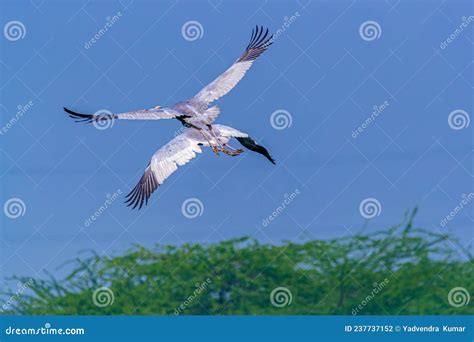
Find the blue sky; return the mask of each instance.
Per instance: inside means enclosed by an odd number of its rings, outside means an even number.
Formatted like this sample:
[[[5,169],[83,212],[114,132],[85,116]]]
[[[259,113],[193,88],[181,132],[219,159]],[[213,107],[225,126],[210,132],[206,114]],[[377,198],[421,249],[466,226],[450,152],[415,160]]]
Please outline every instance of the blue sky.
[[[473,124],[466,126],[472,115],[473,64],[472,5],[467,1],[446,2],[286,1],[160,1],[123,1],[115,2],[3,1],[0,16],[4,33],[0,40],[1,102],[1,204],[20,198],[20,215],[4,209],[1,219],[0,244],[1,274],[38,274],[44,269],[52,270],[89,248],[106,255],[118,254],[137,242],[149,246],[155,243],[211,242],[247,235],[268,243],[346,236],[358,232],[365,223],[367,231],[382,229],[400,221],[406,211],[418,206],[417,224],[433,231],[453,233],[467,244],[472,240],[473,206],[469,196],[473,191]],[[173,137],[180,128],[178,121],[120,122],[105,130],[72,121],[62,110],[63,105],[84,113],[105,110],[120,112],[173,103],[191,97],[223,71],[239,56],[248,42],[252,28],[258,24],[280,32],[273,46],[258,60],[237,87],[216,103],[222,108],[218,122],[245,131],[266,147],[277,161],[276,167],[259,155],[248,151],[238,157],[216,156],[208,150],[170,177],[154,195],[147,209],[133,212],[123,204],[123,196],[135,185],[153,153]],[[191,219],[182,213],[182,204],[190,198],[198,199],[198,216]],[[190,21],[198,22],[198,37],[182,35],[182,27]],[[360,211],[360,204],[366,199],[375,199],[376,216]],[[440,223],[462,202],[464,194],[469,201],[445,226]],[[112,203],[91,224],[85,222],[109,199]],[[272,124],[272,114],[291,120],[276,130]],[[112,20],[113,24],[90,45],[91,39]],[[18,28],[20,33],[4,29],[9,25]],[[19,105],[28,109],[17,115]],[[262,221],[274,216],[268,225]]]

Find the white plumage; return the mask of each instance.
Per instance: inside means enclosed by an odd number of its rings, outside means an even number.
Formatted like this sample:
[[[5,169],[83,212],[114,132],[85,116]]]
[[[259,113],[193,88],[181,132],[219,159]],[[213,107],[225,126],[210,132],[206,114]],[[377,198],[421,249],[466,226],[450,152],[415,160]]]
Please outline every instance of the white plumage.
[[[243,62],[237,62],[234,64],[222,74],[208,85],[202,89],[199,93],[195,95],[191,101],[198,103],[208,104],[223,96],[228,93],[231,89],[235,87],[237,83],[241,80],[247,71],[252,65],[253,61],[247,61]]]
[[[152,193],[160,185],[180,166],[184,165],[194,158],[195,158],[197,153],[202,153],[201,146],[222,145],[226,145],[231,138],[247,138],[248,134],[239,131],[229,126],[214,124],[212,128],[214,135],[208,139],[204,139],[200,132],[192,128],[189,128],[162,147],[152,156],[151,160],[139,182],[129,195],[126,203],[132,205],[141,207],[143,203],[147,204],[148,200]]]
[[[103,114],[97,115],[83,114],[64,108],[69,115],[77,121],[86,122],[98,122],[108,120],[144,120],[177,119],[186,127],[185,131],[162,147],[153,155],[139,182],[127,196],[126,202],[130,206],[141,208],[143,204],[147,204],[151,195],[178,167],[186,164],[202,151],[201,146],[211,147],[216,154],[222,152],[232,156],[238,155],[244,150],[232,148],[228,143],[231,138],[235,138],[245,147],[251,150],[262,154],[274,164],[273,159],[265,148],[259,145],[245,133],[228,126],[213,124],[220,113],[219,106],[208,107],[210,103],[227,94],[244,76],[253,63],[272,43],[272,35],[268,35],[268,29],[264,32],[263,27],[257,27],[253,30],[250,42],[245,50],[232,66],[205,87],[189,100],[180,102],[169,108],[157,106],[150,109],[140,110],[115,114]]]

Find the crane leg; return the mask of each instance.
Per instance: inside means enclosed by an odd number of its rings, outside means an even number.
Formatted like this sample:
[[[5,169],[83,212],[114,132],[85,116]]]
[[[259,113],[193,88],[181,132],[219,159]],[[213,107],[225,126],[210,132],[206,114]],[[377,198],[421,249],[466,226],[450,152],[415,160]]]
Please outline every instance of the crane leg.
[[[206,136],[202,130],[203,129],[199,129],[199,130],[201,133],[203,137],[208,143],[212,150],[216,155],[219,155],[219,150],[220,150],[217,146],[213,145],[210,141]]]
[[[224,146],[229,148],[231,150],[229,150],[226,148],[221,151],[231,156],[236,156],[240,154],[245,151],[242,149],[236,149],[227,144],[224,144]]]

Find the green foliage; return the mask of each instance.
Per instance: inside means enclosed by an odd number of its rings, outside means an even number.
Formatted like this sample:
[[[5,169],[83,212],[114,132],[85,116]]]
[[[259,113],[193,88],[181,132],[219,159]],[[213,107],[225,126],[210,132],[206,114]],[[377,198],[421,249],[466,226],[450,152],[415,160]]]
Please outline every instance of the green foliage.
[[[16,298],[7,313],[37,315],[117,315],[206,314],[291,315],[321,314],[330,315],[433,315],[437,314],[458,315],[474,314],[473,303],[458,308],[448,304],[448,292],[455,287],[463,287],[470,291],[474,288],[473,257],[456,242],[445,235],[437,234],[411,226],[414,212],[400,224],[383,231],[324,241],[316,240],[300,244],[288,242],[278,246],[266,245],[247,238],[236,239],[208,245],[157,246],[151,250],[138,245],[122,256],[108,258],[96,255],[84,260],[77,260],[73,271],[64,279],[36,279],[27,292]],[[292,293],[291,305],[276,307],[271,304],[270,294],[276,287],[285,287]],[[114,293],[114,303],[104,307],[95,306],[92,299],[95,289],[106,286]],[[12,290],[4,294],[7,299],[14,294]],[[30,278],[15,278],[22,283]]]

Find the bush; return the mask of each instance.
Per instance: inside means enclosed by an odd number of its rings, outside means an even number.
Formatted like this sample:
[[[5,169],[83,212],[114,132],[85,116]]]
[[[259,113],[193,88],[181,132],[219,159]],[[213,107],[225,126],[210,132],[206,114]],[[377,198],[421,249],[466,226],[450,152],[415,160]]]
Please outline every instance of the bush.
[[[241,238],[208,245],[157,246],[150,249],[138,245],[124,255],[110,258],[94,255],[84,260],[76,259],[74,270],[64,279],[35,279],[26,294],[17,295],[4,313],[36,315],[173,315],[216,315],[225,314],[242,315],[305,315],[309,314],[326,315],[439,315],[474,314],[472,302],[457,308],[448,302],[448,294],[454,287],[462,287],[470,291],[473,287],[473,256],[448,236],[431,232],[411,226],[415,210],[399,224],[387,230],[324,241],[316,240],[300,244],[288,242],[278,246],[262,244],[249,238]],[[6,291],[5,298],[13,298],[15,291]],[[24,283],[29,277],[13,278]]]

